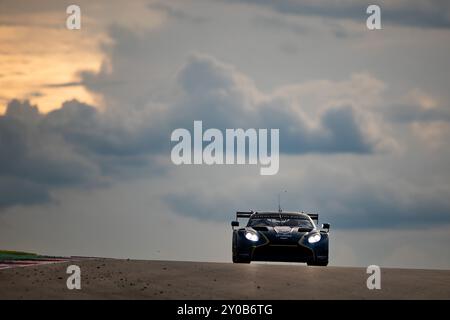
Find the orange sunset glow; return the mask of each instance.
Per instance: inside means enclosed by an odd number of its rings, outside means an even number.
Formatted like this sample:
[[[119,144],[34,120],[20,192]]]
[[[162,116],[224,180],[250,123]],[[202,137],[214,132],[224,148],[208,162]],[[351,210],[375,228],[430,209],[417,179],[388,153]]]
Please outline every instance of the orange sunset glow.
[[[43,27],[27,26],[1,26],[0,31],[0,41],[2,45],[0,51],[0,86],[1,90],[0,103],[0,113],[4,112],[7,102],[14,98],[29,99],[33,104],[37,104],[41,112],[47,112],[60,106],[62,102],[74,98],[92,104],[96,98],[83,87],[78,85],[65,85],[77,82],[77,73],[81,70],[97,70],[101,62],[101,54],[97,51],[96,37],[88,37],[82,32],[68,32],[64,29],[51,29]]]

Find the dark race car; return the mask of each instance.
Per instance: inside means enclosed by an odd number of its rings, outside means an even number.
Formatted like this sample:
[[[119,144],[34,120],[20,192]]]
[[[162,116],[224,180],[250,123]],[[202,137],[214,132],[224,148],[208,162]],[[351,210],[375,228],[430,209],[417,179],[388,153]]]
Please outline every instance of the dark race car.
[[[234,263],[249,263],[253,261],[305,262],[309,265],[326,266],[329,260],[329,238],[328,234],[330,225],[326,223],[322,225],[322,229],[318,229],[314,221],[318,222],[318,214],[308,214],[300,212],[236,212],[236,221],[232,221],[233,232],[232,245],[232,257]],[[238,218],[248,218],[247,226],[239,228]]]

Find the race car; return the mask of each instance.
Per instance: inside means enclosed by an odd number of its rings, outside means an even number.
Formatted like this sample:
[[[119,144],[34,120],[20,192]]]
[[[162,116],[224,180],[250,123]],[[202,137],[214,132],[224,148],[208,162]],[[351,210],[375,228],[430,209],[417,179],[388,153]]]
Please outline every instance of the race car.
[[[247,212],[238,211],[236,214],[236,220],[230,223],[233,229],[232,244],[232,255],[233,263],[249,263],[253,261],[303,262],[305,262],[309,265],[322,266],[327,266],[329,261],[329,234],[330,224],[324,222],[321,229],[317,227],[315,222],[318,222],[319,215],[300,212],[255,212],[251,211]],[[247,226],[239,228],[239,218],[248,218]]]

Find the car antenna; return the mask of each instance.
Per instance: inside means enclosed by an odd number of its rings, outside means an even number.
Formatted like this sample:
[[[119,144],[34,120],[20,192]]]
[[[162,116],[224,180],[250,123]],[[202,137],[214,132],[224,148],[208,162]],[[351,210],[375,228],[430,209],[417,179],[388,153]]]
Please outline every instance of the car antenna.
[[[280,203],[280,193],[278,193],[278,212],[281,213],[282,211]]]
[[[278,193],[278,212],[280,215],[280,221],[282,217],[281,216],[282,211],[281,204],[281,193]],[[282,191],[285,192],[287,192],[287,190]]]

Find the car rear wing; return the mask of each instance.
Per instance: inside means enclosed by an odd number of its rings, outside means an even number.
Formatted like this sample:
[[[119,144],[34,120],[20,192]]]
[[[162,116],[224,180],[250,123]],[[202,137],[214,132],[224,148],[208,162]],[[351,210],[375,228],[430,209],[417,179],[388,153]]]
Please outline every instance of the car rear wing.
[[[256,213],[253,211],[237,211],[236,214],[236,220],[238,220],[240,218],[249,218]],[[319,214],[313,213],[307,213],[308,216],[316,223],[318,223],[319,218]]]
[[[249,218],[255,213],[252,211],[237,211],[236,214],[236,220],[240,218]]]
[[[318,223],[319,218],[319,214],[310,213],[306,214],[316,223]]]

